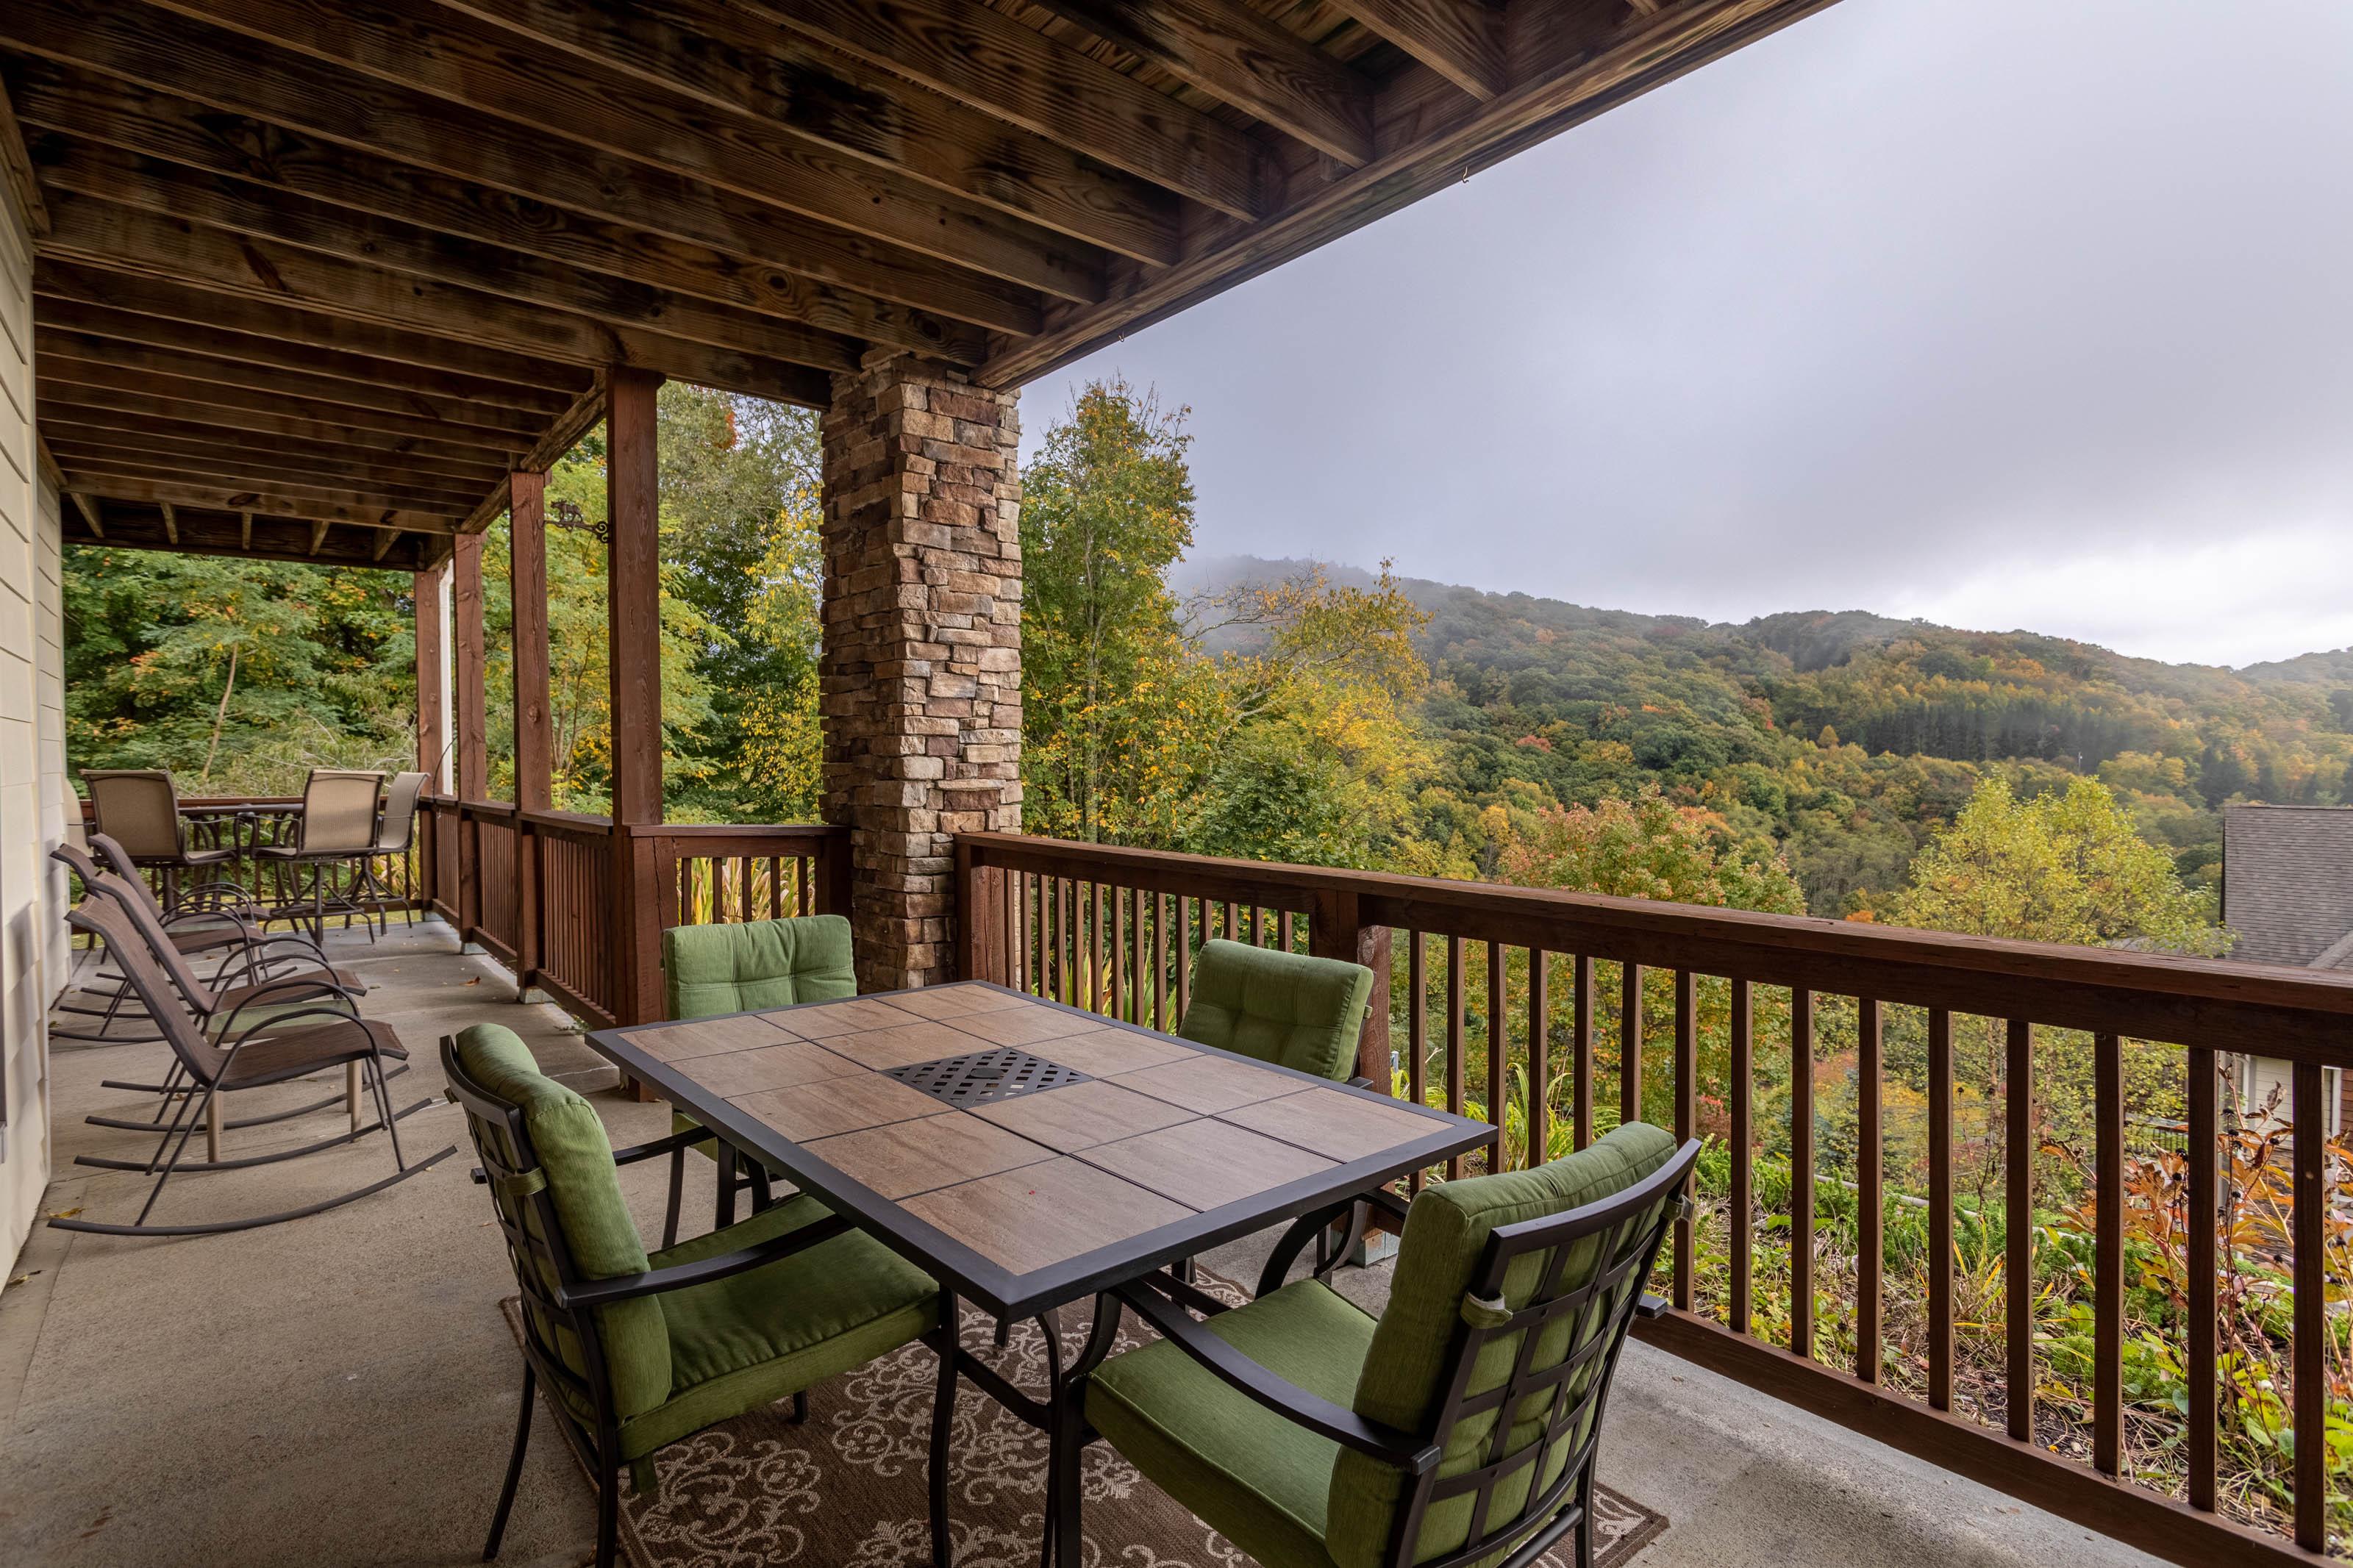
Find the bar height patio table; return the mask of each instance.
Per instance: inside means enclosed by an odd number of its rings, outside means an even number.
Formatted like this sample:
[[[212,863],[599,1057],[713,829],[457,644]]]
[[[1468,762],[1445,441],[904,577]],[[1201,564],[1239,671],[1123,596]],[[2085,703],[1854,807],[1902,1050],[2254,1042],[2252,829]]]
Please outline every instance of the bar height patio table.
[[[967,982],[760,1012],[596,1032],[589,1044],[752,1159],[777,1170],[932,1275],[955,1300],[966,1298],[1000,1321],[1036,1316],[1055,1347],[1054,1310],[1160,1270],[1230,1239],[1337,1207],[1366,1189],[1492,1141],[1495,1128],[1173,1037],[990,984]],[[1050,1351],[1051,1388],[1041,1402],[964,1352],[943,1369],[942,1404],[966,1375],[1022,1420],[1048,1432],[1075,1416],[1065,1393],[1108,1353],[1118,1315],[1100,1310],[1087,1351],[1068,1366]]]

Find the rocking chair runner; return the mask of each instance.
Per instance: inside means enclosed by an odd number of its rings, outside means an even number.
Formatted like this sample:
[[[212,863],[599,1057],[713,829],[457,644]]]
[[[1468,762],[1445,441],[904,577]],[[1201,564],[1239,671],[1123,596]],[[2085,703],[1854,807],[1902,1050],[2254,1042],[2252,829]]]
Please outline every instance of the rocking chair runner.
[[[89,899],[67,917],[74,928],[101,939],[132,990],[163,1031],[187,1083],[152,1156],[143,1163],[82,1155],[76,1163],[154,1173],[157,1179],[135,1221],[119,1226],[75,1217],[53,1217],[47,1222],[58,1228],[112,1235],[204,1235],[256,1228],[336,1208],[404,1181],[456,1152],[454,1144],[412,1164],[401,1155],[396,1121],[430,1103],[423,1100],[396,1114],[386,1087],[386,1059],[404,1060],[406,1053],[389,1026],[360,1019],[345,1007],[314,1005],[276,1016],[227,1037],[225,1045],[207,1040],[128,910],[113,898]],[[381,1130],[387,1133],[397,1168],[393,1174],[350,1192],[297,1208],[246,1218],[186,1225],[154,1225],[147,1222],[167,1182],[180,1171],[188,1142],[200,1122],[207,1129],[207,1148],[216,1157],[187,1169],[214,1172],[273,1163],[355,1141]],[[339,1066],[356,1070],[348,1131],[301,1147],[234,1160],[217,1159],[223,1095],[296,1079]],[[361,1124],[361,1089],[374,1100],[378,1119]],[[302,1028],[288,1026],[302,1019],[316,1020]]]

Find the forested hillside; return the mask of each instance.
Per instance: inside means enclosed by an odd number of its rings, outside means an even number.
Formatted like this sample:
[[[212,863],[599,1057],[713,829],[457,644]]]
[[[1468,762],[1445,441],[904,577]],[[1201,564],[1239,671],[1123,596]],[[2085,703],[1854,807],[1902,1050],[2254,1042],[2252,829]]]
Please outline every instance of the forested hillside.
[[[1767,837],[1783,850],[1813,912],[1839,915],[1883,910],[1920,847],[1956,815],[1982,777],[2000,774],[2029,796],[2087,774],[2106,783],[2145,837],[2164,847],[2193,886],[2219,875],[2221,805],[2233,799],[2326,804],[2344,801],[2353,746],[2353,651],[2321,653],[2241,670],[2154,662],[2031,632],[1976,633],[1853,612],[1788,613],[1737,625],[1606,610],[1407,578],[1397,585],[1430,617],[1414,638],[1433,676],[1417,712],[1438,751],[1418,804],[1421,834],[1492,873],[1481,814],[1535,803],[1590,804],[1657,784],[1670,798],[1718,811],[1738,834]],[[1303,563],[1229,559],[1193,565],[1176,579],[1190,594],[1297,575]],[[1371,584],[1371,574],[1335,566],[1325,573],[1334,584]]]

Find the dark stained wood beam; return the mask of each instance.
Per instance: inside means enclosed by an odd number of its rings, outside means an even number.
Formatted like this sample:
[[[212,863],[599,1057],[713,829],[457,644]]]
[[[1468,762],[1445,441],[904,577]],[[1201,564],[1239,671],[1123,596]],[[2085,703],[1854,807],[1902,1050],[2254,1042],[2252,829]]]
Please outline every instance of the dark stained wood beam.
[[[1373,156],[1373,84],[1352,68],[1238,0],[1035,0],[1041,7],[1348,165],[1360,166]]]
[[[511,479],[510,570],[512,706],[515,803],[522,811],[543,811],[552,809],[553,738],[547,578],[544,531],[545,472],[521,468]],[[536,879],[527,863],[517,867],[523,900],[536,898]],[[522,922],[527,940],[533,940],[531,921]]]
[[[448,516],[454,526],[471,501],[471,492],[382,481],[358,475],[269,462],[231,447],[212,456],[174,453],[157,455],[104,445],[100,437],[87,437],[60,426],[57,431],[59,459],[73,479],[101,482],[115,478],[209,486],[237,492],[251,489],[311,504],[325,503],[360,509],[411,510]]]
[[[304,417],[480,451],[484,458],[528,449],[549,419],[475,402],[445,402],[434,417],[411,413],[415,403],[397,390],[379,390],[346,381],[156,348],[36,325],[32,344],[44,375],[59,381],[257,411],[301,411]]]
[[[68,440],[195,458],[227,450],[241,451],[287,470],[287,477],[301,477],[304,472],[341,469],[389,481],[462,492],[469,501],[504,477],[502,468],[423,454],[404,453],[330,440],[296,440],[123,410],[108,405],[76,402],[76,389],[42,383],[37,386],[43,426],[58,432],[61,446]]]
[[[1008,340],[974,379],[991,388],[1018,385],[1283,263],[1825,7],[1834,0],[1693,0],[1646,16],[1578,0],[1564,0],[1514,36],[1514,88],[1483,104],[1471,100],[1432,72],[1408,72],[1385,89],[1377,132],[1389,147],[1390,126],[1412,126],[1418,134],[1395,133],[1394,148],[1363,167],[1336,176],[1312,167],[1292,169],[1281,215],[1254,225],[1223,224],[1198,231],[1195,254],[1166,269],[1115,268],[1112,299],[1099,307],[1054,310],[1048,331],[1025,342]]]
[[[1260,149],[1251,137],[984,5],[941,0],[738,0],[743,9],[782,27],[921,83],[965,104],[1161,185],[1237,219],[1254,219],[1266,210]]]
[[[0,83],[0,177],[5,177],[30,232],[37,237],[47,233],[50,223],[46,204],[30,160],[22,130],[5,83]]]
[[[685,340],[829,371],[856,368],[863,353],[860,341],[768,315],[733,309],[509,250],[449,238],[427,230],[115,149],[43,134],[34,151],[47,188],[255,238],[264,238],[438,284],[468,289],[552,310],[569,311],[621,329],[644,328]],[[971,345],[979,334],[967,327]]]
[[[62,471],[48,448],[47,441],[36,431],[37,472],[40,480],[61,491],[64,487]]]
[[[969,360],[976,352],[981,326],[1016,333],[1037,331],[1041,301],[912,254],[900,265],[881,256],[859,257],[860,247],[844,237],[814,260],[804,244],[781,254],[749,259],[604,219],[543,206],[527,207],[484,187],[130,84],[76,75],[49,62],[32,62],[26,93],[28,126],[59,151],[36,147],[35,162],[65,155],[60,137],[78,138],[221,175],[691,297],[946,358]],[[946,321],[895,300],[925,293],[942,295],[979,316],[977,322]],[[893,293],[881,299],[848,284],[866,282],[881,274]]]
[[[42,410],[42,426],[56,440],[59,461],[70,461],[70,454],[121,458],[138,456],[160,466],[179,466],[188,472],[205,472],[216,478],[254,478],[298,482],[349,482],[359,489],[384,487],[385,495],[409,494],[469,505],[506,474],[483,478],[367,461],[367,454],[331,454],[258,442],[195,442],[176,435],[156,435],[149,430],[121,430],[71,422],[69,418],[51,418]]]
[[[1482,103],[1499,96],[1510,85],[1505,46],[1505,7],[1490,0],[1335,0],[1337,7]]]
[[[491,432],[365,407],[326,403],[301,395],[312,389],[299,381],[285,386],[253,381],[204,380],[164,373],[184,363],[165,354],[146,362],[136,348],[37,329],[36,346],[41,379],[74,399],[150,416],[183,419],[259,434],[341,442],[473,464],[501,464],[530,448],[533,436]],[[100,355],[109,347],[125,351],[121,357]],[[187,356],[190,369],[211,363]]]
[[[53,228],[40,252],[88,267],[158,277],[186,286],[438,336],[465,337],[508,353],[561,359],[584,366],[614,362],[647,366],[701,384],[818,407],[830,400],[830,378],[822,371],[423,279],[268,240],[254,238],[80,196],[61,195],[52,205]]]
[[[156,506],[77,495],[75,500],[88,503],[89,510],[69,519],[63,542],[70,546],[164,550],[183,554],[274,560],[332,566],[376,566],[407,573],[443,547],[436,535],[346,528],[314,556],[309,547],[315,523],[306,521],[176,507],[172,538]]]
[[[0,45],[129,80],[462,179],[759,258],[827,238],[784,220],[786,213],[1066,298],[1100,298],[1103,254],[1050,231],[883,170],[744,133],[739,121],[715,128],[691,107],[590,68],[549,68],[507,35],[415,0],[401,8],[338,6],[330,14],[285,0],[240,0],[173,7],[216,26],[103,0],[14,0],[0,11]],[[559,151],[551,137],[578,143]]]
[[[376,528],[391,528],[415,532],[450,534],[456,531],[457,518],[440,512],[294,500],[269,490],[239,487],[79,474],[68,466],[69,489],[108,500],[155,504],[168,500],[178,506],[236,513],[245,511]]]
[[[1164,263],[1176,258],[1177,206],[1165,191],[837,52],[816,47],[713,0],[440,0],[448,5],[615,72],[787,132],[836,153],[893,170],[1137,260]]]
[[[50,257],[37,261],[34,279],[37,321],[119,339],[398,389],[409,396],[477,401],[543,416],[557,413],[594,381],[594,372],[583,366],[485,347],[474,340],[414,332],[254,298],[231,297],[164,278],[79,267]]]
[[[96,498],[85,491],[70,490],[66,492],[86,521],[92,537],[101,539],[105,537],[100,505]]]

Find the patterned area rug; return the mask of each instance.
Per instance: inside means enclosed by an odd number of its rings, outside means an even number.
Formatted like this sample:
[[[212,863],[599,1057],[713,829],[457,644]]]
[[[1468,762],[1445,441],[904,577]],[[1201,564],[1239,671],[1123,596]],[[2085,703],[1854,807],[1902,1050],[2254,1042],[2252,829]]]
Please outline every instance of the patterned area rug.
[[[658,1495],[647,1500],[624,1489],[622,1552],[633,1568],[748,1568],[754,1564],[802,1564],[811,1568],[921,1568],[929,1562],[926,1458],[936,1358],[913,1344],[854,1373],[809,1390],[807,1422],[792,1423],[789,1401],[726,1422],[658,1454]],[[953,1454],[952,1532],[957,1568],[1034,1568],[1039,1555],[1047,1455],[1046,1439],[967,1383],[957,1400]],[[1248,1568],[1252,1560],[1140,1477],[1108,1444],[1094,1444],[1083,1459],[1086,1568]],[[1597,1488],[1595,1568],[1623,1568],[1668,1526],[1665,1517],[1607,1488]],[[1024,1389],[1043,1390],[1047,1382],[1044,1331],[1033,1321],[1016,1324],[1005,1351],[993,1347],[994,1324],[965,1312],[965,1344]],[[1063,1353],[1072,1357],[1083,1347],[1084,1309],[1064,1314]],[[1574,1568],[1574,1545],[1566,1540],[1543,1560],[1546,1568]],[[1240,1289],[1204,1272],[1198,1282],[1228,1300],[1243,1300]],[[1129,1313],[1120,1349],[1150,1336]],[[510,1329],[519,1332],[516,1298],[501,1303]]]

